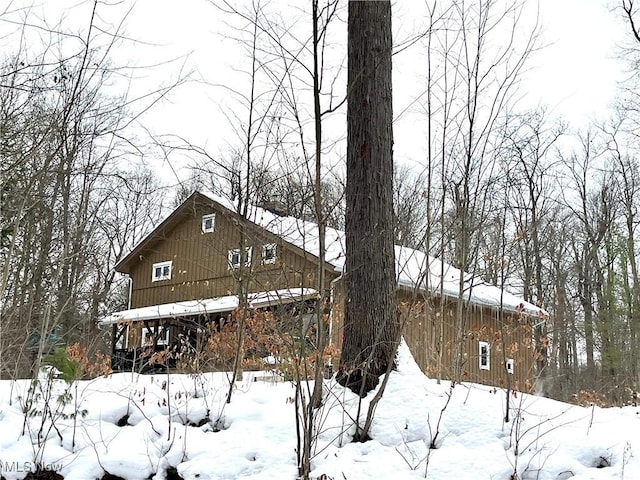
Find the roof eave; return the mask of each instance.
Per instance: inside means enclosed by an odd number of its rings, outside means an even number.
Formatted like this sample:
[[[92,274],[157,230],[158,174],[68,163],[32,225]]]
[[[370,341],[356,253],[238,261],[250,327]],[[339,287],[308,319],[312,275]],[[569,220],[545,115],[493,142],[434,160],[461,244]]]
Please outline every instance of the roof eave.
[[[469,305],[490,308],[498,310],[502,309],[506,313],[520,314],[532,318],[539,318],[545,320],[551,316],[548,312],[542,309],[534,312],[503,304],[502,306],[498,304],[473,300],[466,298],[463,301]],[[428,292],[433,295],[440,296],[440,290],[428,290],[424,287],[420,287],[401,281],[397,281],[397,289],[408,291],[414,293],[424,293]],[[460,297],[444,291],[443,296],[450,299],[456,300]]]

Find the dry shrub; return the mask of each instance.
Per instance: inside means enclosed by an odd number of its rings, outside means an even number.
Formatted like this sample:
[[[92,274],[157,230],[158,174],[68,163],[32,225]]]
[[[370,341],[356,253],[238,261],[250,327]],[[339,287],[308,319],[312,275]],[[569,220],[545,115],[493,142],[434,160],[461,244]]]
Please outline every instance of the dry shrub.
[[[574,404],[585,407],[589,407],[595,405],[599,407],[607,407],[611,405],[609,401],[604,394],[594,391],[580,390],[580,391],[572,395],[571,399]]]
[[[637,406],[640,402],[640,393],[629,387],[621,386],[614,386],[606,392],[601,392],[581,390],[571,396],[571,402],[577,405],[587,407],[595,405],[601,408],[619,406]]]
[[[334,346],[326,346],[321,354],[314,342],[317,333],[315,325],[311,326],[307,332],[302,332],[300,315],[282,312],[276,314],[258,309],[244,313],[240,309],[236,309],[226,318],[216,322],[210,322],[205,328],[204,335],[206,340],[200,352],[186,343],[171,350],[156,352],[150,349],[142,354],[151,363],[165,364],[169,360],[173,361],[177,369],[187,372],[196,372],[206,370],[230,371],[234,368],[236,355],[240,355],[242,370],[252,370],[273,369],[288,379],[313,378],[315,368],[321,358],[323,368],[340,354]],[[238,325],[242,319],[241,315],[248,315],[244,318],[241,341]],[[275,365],[265,364],[264,357],[272,357],[275,361]],[[328,323],[328,316],[324,315],[321,320]]]
[[[279,356],[283,341],[275,325],[273,314],[256,309],[244,319],[240,352],[242,363],[242,368],[248,370],[256,370],[264,368],[263,358],[272,355],[277,358]],[[238,352],[238,345],[240,341],[238,326],[242,312],[236,309],[227,319],[218,324],[209,324],[208,329],[208,338],[201,356],[203,363],[210,368],[226,370],[233,368],[235,357]]]
[[[286,380],[310,380],[314,379],[315,373],[315,369],[319,366],[324,369],[330,364],[331,360],[339,355],[339,351],[332,344],[324,348],[322,353],[318,350],[312,350],[305,355],[293,355],[281,358],[277,366],[277,371]],[[321,361],[321,366],[317,363]]]
[[[66,347],[67,356],[71,360],[76,362],[80,365],[81,371],[84,377],[93,378],[99,376],[105,376],[111,374],[111,357],[100,352],[96,352],[92,355],[88,354],[86,347],[79,343],[75,343]]]

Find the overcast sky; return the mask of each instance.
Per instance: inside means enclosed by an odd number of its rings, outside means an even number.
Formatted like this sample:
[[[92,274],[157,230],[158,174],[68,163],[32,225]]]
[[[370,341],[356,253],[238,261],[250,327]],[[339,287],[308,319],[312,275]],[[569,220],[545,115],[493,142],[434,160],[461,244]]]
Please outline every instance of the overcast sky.
[[[615,94],[616,82],[622,78],[622,63],[617,56],[616,46],[623,38],[623,24],[612,9],[609,0],[540,0],[540,20],[543,26],[542,43],[546,46],[532,58],[523,81],[522,107],[546,105],[557,115],[562,117],[576,127],[583,127],[590,119],[605,116],[607,107]],[[180,8],[157,9],[157,3],[147,1],[138,4],[145,11],[151,11],[144,24],[155,42],[173,45],[175,53],[191,51],[192,60],[205,75],[216,77],[216,69],[220,75],[214,81],[224,82],[229,80],[229,72],[224,66],[235,62],[226,54],[234,48],[232,42],[224,41],[215,33],[218,19],[212,20],[219,13],[209,6],[203,6],[196,14]],[[413,94],[408,91],[412,89],[409,73],[415,66],[416,52],[403,53],[394,61],[395,115],[410,102]],[[420,132],[413,131],[413,120],[403,118],[395,131],[395,156],[406,158],[421,157],[424,150],[418,147]],[[411,9],[422,3],[405,0],[394,5],[394,32],[399,37],[419,22],[412,17]],[[209,135],[218,125],[213,115],[201,112],[203,98],[196,95],[199,100],[190,108],[194,116],[202,114],[205,121],[198,126],[206,126],[200,137],[205,141],[216,143],[215,134]],[[209,89],[207,93],[210,108],[215,109],[216,95]],[[531,15],[535,10],[532,0],[528,5]],[[211,70],[210,65],[220,66]]]
[[[609,5],[616,0],[540,0],[540,17],[544,30],[542,40],[546,47],[532,58],[522,86],[522,107],[547,106],[575,126],[583,126],[589,119],[606,115],[606,109],[615,94],[616,81],[622,78],[622,64],[617,57],[616,46],[623,38],[623,24]],[[134,91],[170,83],[183,72],[193,72],[193,78],[202,77],[211,83],[234,85],[242,80],[236,70],[246,67],[237,44],[222,34],[225,30],[222,14],[206,1],[139,0],[135,2],[118,2],[113,22],[131,8],[125,23],[126,34],[141,41],[135,45],[129,42],[115,52],[116,63],[149,65],[175,58],[169,65],[135,72]],[[178,134],[210,149],[215,153],[225,151],[234,136],[220,110],[229,94],[223,88],[190,83],[179,88],[165,102],[142,119],[153,134]],[[42,17],[54,24],[61,15],[66,15],[65,23],[77,29],[88,20],[89,5],[79,1],[60,0],[33,7],[30,18]],[[412,52],[406,52],[394,60],[395,115],[413,100],[411,72],[422,68]],[[410,118],[401,118],[403,125],[396,125],[395,156],[410,158],[420,156],[420,132],[412,129],[415,122]],[[412,17],[411,8],[420,7],[421,1],[399,0],[394,6],[394,29],[398,36],[419,24],[420,20]],[[5,50],[15,45],[15,40],[0,36],[0,44]],[[102,8],[103,15],[114,14],[114,9]],[[272,0],[271,7],[277,9],[281,0]],[[533,13],[535,2],[529,1],[528,7]],[[346,28],[337,31],[346,36]],[[21,2],[13,2],[12,6],[20,6]]]
[[[618,12],[611,10],[615,0],[541,0],[541,16],[545,31],[544,36],[548,46],[540,52],[532,63],[539,66],[529,74],[528,89],[556,112],[572,122],[583,121],[587,118],[602,114],[615,94],[616,81],[622,79],[623,67],[616,50],[616,45],[622,41],[625,33]]]

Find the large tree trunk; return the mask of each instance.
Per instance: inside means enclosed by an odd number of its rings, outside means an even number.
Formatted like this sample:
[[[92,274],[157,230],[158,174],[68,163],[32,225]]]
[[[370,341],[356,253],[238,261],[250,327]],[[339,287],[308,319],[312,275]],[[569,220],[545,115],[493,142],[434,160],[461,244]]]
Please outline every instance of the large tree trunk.
[[[346,222],[346,295],[344,337],[338,381],[363,395],[375,387],[381,374],[385,373],[394,360],[394,354],[399,337],[400,327],[396,313],[395,268],[393,237],[393,193],[391,52],[392,54],[391,6],[389,1],[350,1],[348,16],[348,76]]]

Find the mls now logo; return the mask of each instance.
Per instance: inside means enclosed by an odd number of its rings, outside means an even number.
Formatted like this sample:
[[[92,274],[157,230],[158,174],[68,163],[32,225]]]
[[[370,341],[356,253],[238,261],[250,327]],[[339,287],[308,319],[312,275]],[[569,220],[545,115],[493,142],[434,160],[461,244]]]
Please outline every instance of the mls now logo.
[[[39,466],[35,462],[25,461],[22,462],[18,461],[11,461],[0,459],[0,474],[7,473],[35,473],[39,471],[58,471],[62,469],[62,464],[42,464]]]

